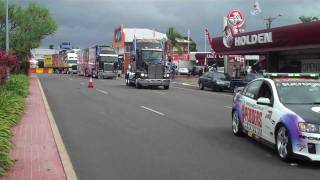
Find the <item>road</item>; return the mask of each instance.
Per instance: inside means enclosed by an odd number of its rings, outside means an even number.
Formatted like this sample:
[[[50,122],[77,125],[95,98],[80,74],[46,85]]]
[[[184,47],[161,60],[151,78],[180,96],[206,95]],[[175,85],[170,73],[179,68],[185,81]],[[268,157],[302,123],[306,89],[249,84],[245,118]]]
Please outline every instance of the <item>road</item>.
[[[125,86],[124,80],[94,80],[96,86],[93,90],[86,87],[88,80],[83,77],[63,75],[39,75],[41,81],[50,106],[72,162],[79,179],[138,180],[208,180],[217,179],[240,180],[257,179],[261,180],[280,179],[320,179],[320,164],[301,162],[285,163],[277,158],[275,151],[246,137],[236,137],[232,134],[230,108],[233,96],[225,93],[217,93],[209,91],[201,91],[193,87],[173,84],[169,90],[155,89],[137,89]]]

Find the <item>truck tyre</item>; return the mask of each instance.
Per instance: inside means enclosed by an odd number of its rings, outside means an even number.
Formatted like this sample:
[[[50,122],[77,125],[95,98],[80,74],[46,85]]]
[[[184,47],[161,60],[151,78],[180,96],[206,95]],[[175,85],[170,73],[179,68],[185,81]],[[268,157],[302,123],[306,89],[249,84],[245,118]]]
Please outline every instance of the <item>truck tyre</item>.
[[[199,88],[200,90],[204,90],[204,86],[202,82],[199,82]]]
[[[165,88],[163,89],[168,90],[169,89],[169,85],[167,85],[163,87]]]
[[[135,81],[135,87],[138,89],[142,88],[141,87],[140,83],[139,85],[137,78]]]

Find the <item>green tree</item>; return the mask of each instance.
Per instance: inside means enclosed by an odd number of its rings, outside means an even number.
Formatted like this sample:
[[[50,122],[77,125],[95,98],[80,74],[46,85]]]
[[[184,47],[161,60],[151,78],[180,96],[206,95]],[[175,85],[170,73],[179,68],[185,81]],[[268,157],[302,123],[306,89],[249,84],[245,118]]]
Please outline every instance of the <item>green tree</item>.
[[[178,50],[178,54],[182,55],[182,49],[177,40],[179,39],[188,40],[188,37],[186,36],[184,36],[177,31],[176,30],[174,27],[169,27],[168,31],[166,33],[168,40],[169,38],[169,43],[171,46],[171,48],[174,47]],[[190,51],[197,51],[196,44],[190,37],[190,41],[193,41],[190,44]]]
[[[300,16],[299,19],[302,23],[310,22],[314,21],[318,21],[320,19],[318,17],[308,16]]]
[[[48,9],[36,3],[30,3],[26,6],[19,6],[15,4],[11,4],[9,8],[9,12],[10,42],[10,52],[16,55],[20,61],[25,62],[31,54],[30,50],[39,47],[42,39],[43,39],[47,36],[54,34],[57,29],[57,25],[55,21],[50,14]],[[0,35],[1,49],[5,49],[5,5],[3,1],[4,0],[0,0]]]

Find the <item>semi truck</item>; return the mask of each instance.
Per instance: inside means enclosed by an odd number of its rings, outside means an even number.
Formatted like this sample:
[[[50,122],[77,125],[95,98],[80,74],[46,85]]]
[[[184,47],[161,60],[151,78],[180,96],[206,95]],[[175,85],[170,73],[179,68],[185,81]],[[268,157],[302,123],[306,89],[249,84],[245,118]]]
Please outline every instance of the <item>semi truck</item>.
[[[96,45],[96,46],[89,48],[84,49],[79,52],[79,63],[78,65],[79,75],[89,76],[100,79],[101,78],[111,78],[115,79],[117,77],[118,65],[118,55],[117,55],[112,47],[103,45]]]
[[[161,41],[157,40],[135,39],[133,41],[133,45],[131,53],[131,58],[127,73],[125,77],[126,85],[133,85],[137,88],[152,86],[162,86],[166,89],[169,89],[170,83],[170,72],[166,70],[165,65],[165,60],[163,50],[163,45]]]
[[[78,57],[77,53],[73,52],[67,52],[66,54],[65,52],[64,58],[64,62],[66,62],[68,67],[67,72],[67,73],[72,74],[78,73],[77,72],[78,61]]]
[[[63,56],[64,55],[58,54],[55,54],[51,55],[45,55],[44,58],[44,67],[47,68],[52,68],[54,73],[67,73],[68,69],[68,64],[65,60]]]

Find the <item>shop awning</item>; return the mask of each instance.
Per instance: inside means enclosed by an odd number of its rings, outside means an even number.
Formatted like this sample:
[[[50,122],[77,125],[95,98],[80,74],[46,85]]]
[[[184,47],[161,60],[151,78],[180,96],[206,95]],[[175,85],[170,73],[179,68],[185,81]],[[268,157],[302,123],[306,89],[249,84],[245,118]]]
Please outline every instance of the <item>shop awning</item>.
[[[241,55],[248,54],[264,54],[268,52],[281,51],[295,50],[300,49],[309,49],[320,48],[320,22],[309,22],[275,28],[265,30],[255,31],[234,35],[232,39],[229,44],[225,42],[229,48],[225,46],[222,37],[213,38],[211,45],[216,53],[228,55],[233,54]]]

